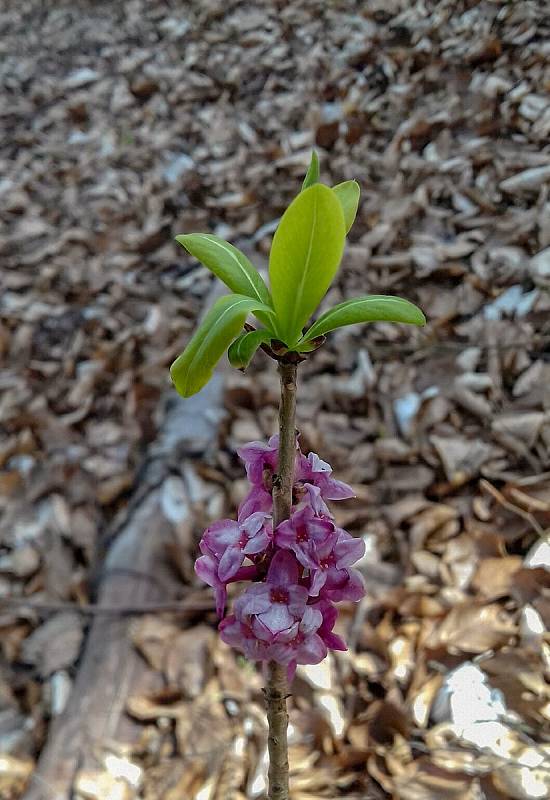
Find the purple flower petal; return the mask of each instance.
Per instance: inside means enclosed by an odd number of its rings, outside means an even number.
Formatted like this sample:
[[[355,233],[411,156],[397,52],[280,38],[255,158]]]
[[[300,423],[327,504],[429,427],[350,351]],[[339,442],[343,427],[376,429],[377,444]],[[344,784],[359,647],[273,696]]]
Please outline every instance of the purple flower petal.
[[[199,578],[211,587],[215,587],[221,582],[218,575],[218,563],[211,555],[201,555],[195,563],[195,572]]]
[[[255,441],[248,444],[237,450],[237,453],[244,463],[248,479],[254,485],[259,486],[263,486],[264,480],[264,470],[266,466],[270,467],[274,469],[278,456],[278,448],[269,445],[259,441]]]
[[[215,522],[207,528],[203,535],[202,540],[215,555],[219,557],[225,550],[228,546],[236,544],[239,538],[240,534],[238,523],[232,520],[226,519]]]
[[[318,596],[320,592],[323,588],[326,582],[327,578],[327,573],[325,570],[317,569],[312,573],[311,580],[311,584],[309,590],[309,595],[313,597]]]
[[[242,549],[242,552],[247,555],[256,555],[265,551],[271,542],[271,537],[264,531],[251,538]]]
[[[272,495],[262,487],[254,486],[239,506],[238,515],[239,521],[245,520],[255,513],[260,512],[270,512],[272,509]]]
[[[335,501],[348,499],[356,497],[356,494],[351,486],[343,482],[326,476],[319,484],[323,495],[325,499]]]
[[[324,545],[330,551],[336,539],[336,530],[333,521],[316,517],[310,506],[305,507],[293,513],[290,519],[285,521],[278,526],[275,532],[275,538],[276,544],[283,548],[292,550],[301,564],[308,569],[315,569],[318,564],[317,554]]]
[[[300,624],[300,631],[306,636],[317,631],[323,625],[323,616],[321,611],[314,606],[306,606],[302,620]]]
[[[342,651],[346,651],[347,647],[343,639],[339,636],[333,633],[333,628],[336,622],[338,614],[337,608],[327,601],[322,600],[314,607],[319,609],[323,618],[322,624],[316,632],[330,649]]]
[[[305,638],[303,642],[296,649],[296,659],[298,664],[318,664],[327,656],[327,647],[319,635],[314,633]]]
[[[229,645],[240,649],[242,645],[243,633],[244,627],[242,623],[238,621],[234,615],[230,615],[221,621],[218,627],[222,640]]]
[[[305,483],[304,488],[307,493],[307,501],[315,514],[322,517],[328,518],[332,518],[330,510],[324,501],[319,487],[311,483]]]
[[[297,617],[302,617],[308,598],[308,590],[303,586],[296,585],[288,587],[288,606],[290,613]]]
[[[271,606],[270,588],[264,583],[255,583],[248,587],[245,591],[235,602],[235,613],[240,620],[245,616],[266,612]]]
[[[360,600],[365,594],[365,589],[364,580],[360,572],[352,568],[336,571],[334,571],[329,577],[322,591],[324,598],[336,602],[345,600],[356,601]]]
[[[217,615],[221,618],[224,616],[225,608],[227,601],[227,592],[225,586],[222,584],[215,587],[215,597],[216,611]]]
[[[267,611],[258,615],[259,619],[274,635],[286,630],[292,626],[295,621],[288,608],[284,603],[273,603]]]
[[[345,642],[340,636],[329,631],[329,632],[324,633],[321,637],[328,648],[333,650],[342,651],[344,652],[348,650],[347,646]]]
[[[289,628],[277,633],[273,641],[278,644],[279,643],[292,644],[293,641],[299,633],[300,623],[296,620]]]
[[[332,469],[328,463],[319,458],[317,454],[309,452],[306,462],[300,461],[300,479],[308,483],[319,487],[322,497],[326,500],[340,500],[355,497],[355,494],[352,488],[346,484],[331,477]]]
[[[237,546],[231,546],[226,549],[220,560],[218,570],[218,575],[221,581],[226,582],[228,581],[237,573],[243,562],[244,557],[241,549]]]
[[[294,556],[288,551],[281,550],[276,552],[271,562],[267,575],[267,582],[274,586],[282,586],[287,587],[298,583],[300,571],[299,566]]]
[[[352,537],[349,533],[340,529],[337,541],[334,547],[334,552],[337,568],[349,567],[364,556],[365,552],[365,542],[361,539]]]
[[[242,531],[246,533],[249,538],[253,537],[258,534],[261,530],[271,522],[271,518],[270,514],[263,512],[255,512],[247,518],[242,520],[239,524]]]

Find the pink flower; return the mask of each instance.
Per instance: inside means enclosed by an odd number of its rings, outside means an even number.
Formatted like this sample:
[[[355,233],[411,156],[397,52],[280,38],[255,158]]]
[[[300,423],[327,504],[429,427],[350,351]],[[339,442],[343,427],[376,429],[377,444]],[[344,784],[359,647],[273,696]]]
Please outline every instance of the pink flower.
[[[278,461],[278,449],[279,437],[276,435],[270,438],[268,444],[258,441],[252,442],[238,449],[237,453],[244,463],[248,479],[253,486],[260,486],[271,492],[271,478],[276,469]]]
[[[271,542],[272,532],[271,517],[267,514],[258,512],[239,523],[229,520],[223,520],[216,522],[206,530],[200,544],[202,552],[206,550],[211,553],[219,560],[218,578],[225,583],[235,576],[247,556],[253,560],[253,557],[265,551]]]
[[[318,608],[322,614],[323,620],[321,625],[317,631],[318,635],[329,649],[335,650],[346,651],[347,647],[342,638],[332,632],[338,616],[338,611],[335,606],[322,599],[319,603],[315,604],[314,608]]]
[[[279,550],[274,555],[268,570],[265,582],[252,584],[235,602],[235,614],[237,619],[250,625],[256,636],[263,641],[272,642],[278,639],[287,641],[295,636],[305,612],[308,595],[307,589],[299,584],[300,568],[294,556],[288,551]]]
[[[336,540],[327,540],[315,549],[316,564],[312,572],[310,595],[318,596],[321,589],[326,586],[326,590],[337,590],[344,593],[339,599],[360,599],[364,592],[361,578],[361,593],[356,597],[359,590],[357,581],[356,570],[349,571],[349,567],[363,556],[365,551],[365,545],[362,539],[356,539],[342,529],[337,529],[338,534]],[[333,597],[328,599],[337,599]]]
[[[255,513],[260,512],[272,512],[272,494],[260,486],[252,486],[251,490],[239,506],[238,513],[238,519],[243,520]]]
[[[326,580],[320,592],[321,596],[325,599],[335,602],[348,601],[356,602],[364,596],[365,592],[365,586],[363,577],[357,569],[350,568],[339,570],[329,570],[327,574]]]
[[[312,509],[317,516],[332,519],[332,515],[321,494],[321,489],[313,484],[305,483],[302,488],[303,501],[309,504]]]
[[[225,643],[239,650],[251,661],[268,661],[271,659],[270,646],[265,642],[257,638],[249,625],[238,620],[235,615],[230,615],[221,621],[219,625],[220,636]]]
[[[278,435],[270,438],[268,444],[258,441],[252,442],[237,450],[239,457],[243,460],[248,478],[251,484],[251,490],[239,506],[238,515],[239,520],[244,519],[254,513],[259,512],[270,512],[272,508],[272,480],[278,461]]]
[[[214,588],[216,600],[216,611],[219,617],[223,617],[225,606],[227,599],[227,591],[226,587],[228,583],[256,579],[258,572],[256,566],[248,566],[242,567],[228,580],[222,581],[219,576],[219,562],[213,553],[209,552],[207,548],[201,544],[203,548],[203,555],[200,556],[195,563],[195,574],[208,585]]]
[[[270,658],[287,667],[288,680],[293,679],[297,664],[317,664],[327,656],[327,646],[318,633],[323,619],[321,612],[313,606],[306,606],[304,615],[293,638],[287,641],[278,640],[270,647]]]
[[[300,453],[299,466],[297,472],[297,479],[305,483],[309,483],[319,487],[322,497],[326,500],[341,500],[355,497],[355,493],[351,487],[343,482],[332,478],[332,469],[328,463],[319,458],[317,454],[310,452],[307,458]]]
[[[286,549],[292,550],[301,564],[308,569],[314,569],[318,568],[317,552],[319,548],[324,548],[330,551],[336,543],[337,533],[333,521],[315,516],[311,506],[308,505],[292,514],[289,520],[282,522],[275,531],[275,541],[277,546]]]
[[[313,453],[303,456],[296,443],[296,479],[293,489],[293,508],[289,519],[282,522],[274,533],[271,518],[273,477],[278,465],[278,437],[272,437],[268,443],[253,442],[238,451],[245,464],[252,489],[239,508],[238,521],[222,520],[209,526],[200,542],[201,555],[195,565],[196,574],[215,590],[217,614],[224,616],[228,583],[245,580],[253,581],[235,601],[233,612],[219,623],[219,630],[223,641],[239,650],[253,661],[275,661],[285,666],[291,679],[298,664],[317,664],[327,655],[328,649],[345,650],[347,645],[333,631],[337,616],[333,601],[360,599],[364,593],[363,576],[351,566],[364,554],[364,543],[336,526],[326,501],[353,497],[352,488],[333,478],[330,466]]]
[[[195,563],[195,572],[200,579],[215,589],[216,611],[219,617],[223,616],[225,607],[227,600],[227,594],[226,585],[222,582],[218,576],[218,570],[219,562],[211,553],[205,553],[199,557]]]

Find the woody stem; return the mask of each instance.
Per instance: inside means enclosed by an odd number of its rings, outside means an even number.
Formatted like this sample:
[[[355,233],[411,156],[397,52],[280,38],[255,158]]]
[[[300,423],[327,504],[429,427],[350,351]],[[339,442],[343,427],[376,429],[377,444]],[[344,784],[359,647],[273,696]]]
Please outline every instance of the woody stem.
[[[289,800],[289,773],[287,735],[288,719],[286,704],[288,686],[285,667],[271,660],[268,665],[265,693],[268,719],[269,781],[268,800]],[[296,440],[295,425],[297,365],[280,361],[279,366],[281,393],[279,412],[279,436],[278,469],[273,486],[273,505],[274,527],[290,517],[292,502],[292,493],[296,452]]]

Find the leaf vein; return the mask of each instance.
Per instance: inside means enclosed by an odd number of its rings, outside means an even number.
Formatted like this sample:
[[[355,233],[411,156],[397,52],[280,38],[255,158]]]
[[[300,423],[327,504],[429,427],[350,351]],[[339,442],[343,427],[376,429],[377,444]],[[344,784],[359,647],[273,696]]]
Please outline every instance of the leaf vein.
[[[208,237],[209,241],[213,244],[217,246],[230,256],[237,265],[251,286],[256,296],[259,300],[263,302],[262,298],[259,292],[252,279],[243,265],[235,254],[228,248],[216,240]]]

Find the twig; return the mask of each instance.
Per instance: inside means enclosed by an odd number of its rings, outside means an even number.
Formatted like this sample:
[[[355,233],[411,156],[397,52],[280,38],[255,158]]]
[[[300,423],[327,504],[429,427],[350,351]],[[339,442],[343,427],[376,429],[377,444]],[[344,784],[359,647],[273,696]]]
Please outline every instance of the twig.
[[[533,514],[517,506],[509,501],[491,484],[485,479],[480,479],[480,488],[488,493],[503,507],[524,519],[534,529],[538,536],[542,537],[545,533],[545,531],[535,518]]]
[[[67,602],[57,602],[35,601],[30,598],[1,598],[0,603],[0,610],[10,608],[17,608],[32,611],[41,614],[50,614],[62,612],[74,612],[88,616],[96,616],[100,615],[113,616],[145,615],[151,613],[169,613],[184,614],[213,609],[213,604],[206,599],[202,601],[194,600],[183,600],[179,602],[152,604],[137,604],[133,606],[115,606],[92,604],[83,604]]]
[[[279,449],[277,474],[274,478],[273,489],[273,503],[274,527],[290,516],[292,501],[292,491],[296,450],[295,414],[296,410],[296,388],[297,368],[296,364],[280,361],[279,366],[281,393],[279,412]],[[286,704],[288,689],[285,667],[273,661],[268,663],[267,684],[265,691],[269,733],[268,739],[269,759],[269,785],[268,796],[269,800],[289,800],[289,774],[287,738],[288,716]]]

